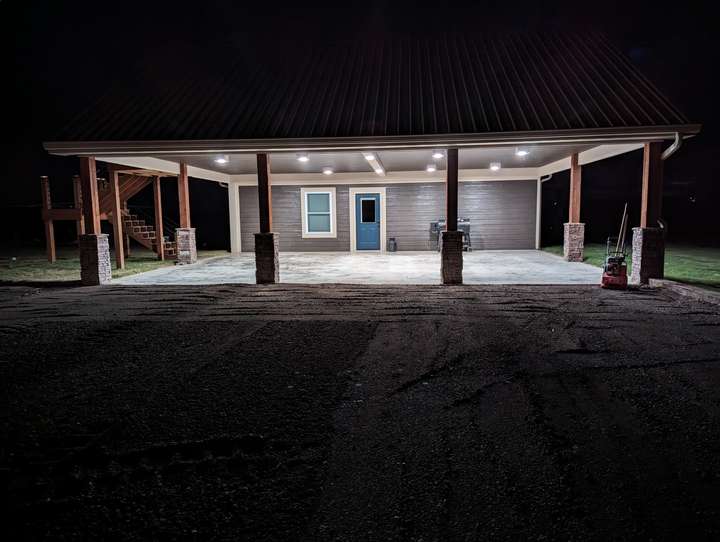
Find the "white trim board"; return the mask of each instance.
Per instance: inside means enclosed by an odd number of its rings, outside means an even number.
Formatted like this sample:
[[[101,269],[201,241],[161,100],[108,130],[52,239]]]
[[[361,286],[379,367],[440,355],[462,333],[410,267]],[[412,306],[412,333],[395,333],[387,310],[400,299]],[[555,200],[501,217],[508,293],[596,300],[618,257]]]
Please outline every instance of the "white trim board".
[[[336,189],[333,185],[328,187],[319,187],[315,189],[301,188],[301,238],[306,239],[329,238],[337,238],[337,222]],[[307,205],[307,195],[316,193],[329,194],[330,224],[331,232],[308,232],[306,209]]]
[[[380,195],[380,249],[377,251],[370,251],[362,250],[363,253],[367,252],[371,253],[375,252],[384,253],[386,250],[386,191],[385,187],[370,186],[354,187],[349,188],[349,211],[350,233],[350,252],[358,252],[356,246],[356,236],[355,197],[358,194],[362,194],[367,193]]]

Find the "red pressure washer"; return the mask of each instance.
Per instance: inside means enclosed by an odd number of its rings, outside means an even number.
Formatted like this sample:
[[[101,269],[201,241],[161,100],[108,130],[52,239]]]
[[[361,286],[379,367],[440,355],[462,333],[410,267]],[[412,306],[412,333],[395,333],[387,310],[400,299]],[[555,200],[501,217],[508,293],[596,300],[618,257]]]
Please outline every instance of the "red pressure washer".
[[[601,282],[601,288],[624,290],[627,288],[627,271],[625,241],[627,226],[627,202],[624,207],[619,236],[617,239],[611,237],[607,239],[606,250],[606,257]]]

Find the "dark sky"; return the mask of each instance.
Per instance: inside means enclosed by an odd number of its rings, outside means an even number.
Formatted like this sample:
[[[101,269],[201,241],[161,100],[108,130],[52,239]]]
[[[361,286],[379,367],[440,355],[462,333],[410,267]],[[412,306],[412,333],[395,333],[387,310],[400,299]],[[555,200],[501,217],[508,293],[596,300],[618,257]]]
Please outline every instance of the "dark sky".
[[[183,70],[183,59],[201,59],[211,51],[223,50],[229,56],[238,51],[284,50],[298,41],[325,40],[352,35],[368,40],[376,33],[420,33],[459,30],[467,31],[569,28],[603,30],[692,120],[703,123],[703,132],[666,165],[669,199],[666,204],[667,214],[675,214],[676,231],[719,230],[712,222],[697,218],[718,203],[718,168],[715,157],[720,147],[720,108],[717,103],[717,68],[720,64],[716,18],[706,3],[676,2],[665,10],[660,2],[523,2],[518,0],[494,2],[403,2],[384,0],[316,2],[255,2],[208,0],[197,2],[126,1],[122,2],[35,0],[0,1],[0,17],[3,63],[12,98],[5,101],[2,159],[0,166],[0,205],[5,209],[39,204],[37,176],[41,174],[61,175],[75,167],[72,161],[48,158],[39,146],[117,80],[137,72],[138,66],[152,70],[148,62],[170,62]],[[603,213],[604,200],[612,191],[634,194],[635,157],[588,168],[584,182],[584,208],[594,216]],[[557,199],[563,198],[563,177],[548,184],[548,192],[558,191]],[[3,225],[6,230],[7,215],[18,216],[16,211],[7,211]]]

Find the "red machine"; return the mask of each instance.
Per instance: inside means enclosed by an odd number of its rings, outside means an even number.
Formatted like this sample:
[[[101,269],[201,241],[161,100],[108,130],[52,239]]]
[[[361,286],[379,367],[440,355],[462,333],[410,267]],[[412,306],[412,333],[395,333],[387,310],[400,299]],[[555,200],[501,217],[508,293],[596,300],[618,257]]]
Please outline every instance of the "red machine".
[[[606,257],[601,282],[601,287],[611,289],[616,289],[623,290],[627,288],[627,271],[625,243],[627,224],[627,202],[624,208],[619,235],[617,239],[611,238],[607,239]]]

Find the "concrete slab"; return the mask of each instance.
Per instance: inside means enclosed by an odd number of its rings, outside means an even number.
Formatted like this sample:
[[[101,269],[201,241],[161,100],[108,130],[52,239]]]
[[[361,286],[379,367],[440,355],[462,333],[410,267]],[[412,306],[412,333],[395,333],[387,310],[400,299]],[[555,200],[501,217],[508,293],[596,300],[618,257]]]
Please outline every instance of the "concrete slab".
[[[287,253],[280,253],[280,280],[284,283],[395,284],[440,284],[440,255],[435,252],[357,253]],[[477,251],[464,254],[464,283],[469,284],[597,284],[600,279],[600,269],[581,263],[570,263],[547,252],[532,250],[500,251]],[[112,281],[116,284],[141,285],[161,285],[255,283],[254,254],[249,253],[240,255],[214,258],[192,265],[164,268]]]

